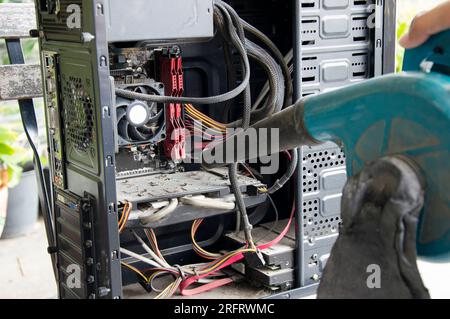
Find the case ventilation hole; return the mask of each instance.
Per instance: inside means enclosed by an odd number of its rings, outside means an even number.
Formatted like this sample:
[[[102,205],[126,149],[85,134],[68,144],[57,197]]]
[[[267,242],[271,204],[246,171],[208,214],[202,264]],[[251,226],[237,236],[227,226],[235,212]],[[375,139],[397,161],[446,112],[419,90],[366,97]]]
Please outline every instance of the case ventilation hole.
[[[94,128],[94,110],[92,100],[87,91],[85,91],[82,79],[78,77],[71,76],[63,82],[64,120],[67,138],[70,144],[77,150],[87,152],[92,145]]]
[[[320,200],[316,198],[316,199],[307,200],[303,202],[303,219],[304,235],[306,239],[322,237],[327,236],[333,234],[337,232],[342,222],[341,218],[339,216],[329,217],[323,217],[320,213]]]
[[[303,193],[317,192],[320,190],[319,175],[322,170],[346,165],[345,164],[345,156],[344,151],[340,150],[338,151],[324,151],[307,153],[303,158]]]

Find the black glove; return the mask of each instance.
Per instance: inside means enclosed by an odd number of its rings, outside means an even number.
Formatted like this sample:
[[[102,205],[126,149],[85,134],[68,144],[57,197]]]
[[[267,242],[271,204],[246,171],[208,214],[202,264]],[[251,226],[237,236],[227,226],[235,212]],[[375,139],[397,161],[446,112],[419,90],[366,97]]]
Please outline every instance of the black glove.
[[[420,179],[420,174],[407,159],[398,157],[388,157],[377,161],[349,180],[344,190],[342,202],[342,214],[343,224],[340,230],[340,235],[330,255],[318,291],[318,298],[426,298],[430,298],[428,291],[424,285],[417,267],[416,237],[418,218],[424,203],[424,183]]]

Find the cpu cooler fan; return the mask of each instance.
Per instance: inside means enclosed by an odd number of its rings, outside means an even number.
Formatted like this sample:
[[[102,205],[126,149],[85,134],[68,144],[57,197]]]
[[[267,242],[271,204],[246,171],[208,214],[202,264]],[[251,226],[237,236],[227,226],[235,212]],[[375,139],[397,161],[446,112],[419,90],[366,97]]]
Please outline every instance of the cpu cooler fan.
[[[118,97],[116,98],[117,134],[117,141],[119,146],[123,146],[132,144],[151,143],[157,143],[164,139],[165,127],[165,121],[164,106],[156,103],[152,103],[143,101]],[[161,95],[164,93],[164,87],[161,83],[153,82],[143,84],[129,85],[122,85],[120,88],[139,93]]]

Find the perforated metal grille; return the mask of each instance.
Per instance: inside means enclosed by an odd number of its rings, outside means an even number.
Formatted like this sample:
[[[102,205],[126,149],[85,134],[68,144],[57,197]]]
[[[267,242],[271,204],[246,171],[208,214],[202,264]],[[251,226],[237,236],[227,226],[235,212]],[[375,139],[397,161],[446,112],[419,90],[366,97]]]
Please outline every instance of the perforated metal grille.
[[[302,215],[302,219],[305,260],[304,266],[305,282],[306,285],[314,283],[318,281],[323,271],[324,264],[328,258],[330,250],[338,235],[340,226],[342,222],[340,214],[340,206],[342,189],[346,181],[346,158],[342,149],[333,143],[328,143],[318,146],[301,148],[301,167],[302,173],[301,178],[302,192],[300,196],[300,208]]]
[[[303,211],[304,233],[305,239],[309,241],[319,237],[335,234],[338,232],[341,221],[340,216],[329,217],[325,217],[321,215],[320,208],[320,198],[316,198],[312,199],[303,201]]]
[[[87,152],[92,146],[92,142],[94,138],[94,127],[95,119],[93,101],[91,97],[85,88],[88,87],[81,77],[69,76],[67,77],[63,77],[62,86],[63,96],[65,132],[67,140],[76,150]]]
[[[298,35],[299,53],[301,68],[297,79],[301,87],[299,95],[303,97],[326,92],[368,79],[378,72],[376,62],[380,63],[378,54],[373,49],[374,45],[370,42],[376,37],[376,28],[371,28],[377,7],[383,5],[383,1],[369,0],[301,0],[298,10],[300,31]],[[346,156],[337,144],[330,143],[318,146],[301,148],[300,202],[303,224],[305,264],[304,265],[305,285],[316,283],[320,277],[332,246],[336,240],[341,222],[340,214],[342,191],[346,181]]]
[[[302,189],[304,194],[316,192],[320,191],[320,172],[325,169],[335,168],[345,165],[345,156],[344,152],[340,149],[336,148],[335,150],[317,150],[313,152],[305,153],[302,164],[303,178]]]
[[[341,222],[340,211],[340,204],[342,188],[346,181],[346,158],[342,149],[335,144],[331,143],[327,143],[319,146],[309,147],[302,147],[302,162],[301,167],[302,171],[301,182],[302,186],[301,205],[305,245],[310,249],[320,240],[322,243],[327,240],[331,244],[337,236]]]

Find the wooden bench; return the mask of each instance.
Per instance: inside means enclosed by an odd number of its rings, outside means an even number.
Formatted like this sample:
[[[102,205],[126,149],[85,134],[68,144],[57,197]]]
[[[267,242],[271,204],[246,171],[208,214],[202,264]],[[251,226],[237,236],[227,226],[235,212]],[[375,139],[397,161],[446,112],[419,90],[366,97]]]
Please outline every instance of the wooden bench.
[[[0,101],[11,100],[18,100],[24,130],[31,148],[33,149],[35,170],[38,180],[38,189],[41,209],[46,227],[47,236],[49,247],[54,247],[55,238],[53,228],[53,216],[50,201],[50,197],[46,180],[37,147],[39,140],[38,124],[32,99],[38,97],[42,97],[42,86],[41,69],[39,64],[26,65],[25,62],[21,44],[21,39],[30,38],[30,32],[36,29],[36,16],[34,4],[30,3],[23,3],[15,4],[9,3],[7,4],[0,4],[0,38],[5,40],[7,50],[10,61],[10,65],[0,65]],[[55,261],[54,254],[52,254],[52,259],[55,270]]]
[[[38,64],[28,65],[24,64],[22,53],[9,65],[0,65],[0,101],[5,100],[20,100],[33,98],[42,96],[41,71]],[[36,29],[35,7],[33,3],[15,4],[6,3],[8,4],[0,4],[0,39],[5,39],[9,57],[11,58],[13,54],[13,50],[21,50],[20,45],[21,39],[30,38],[30,30]]]

